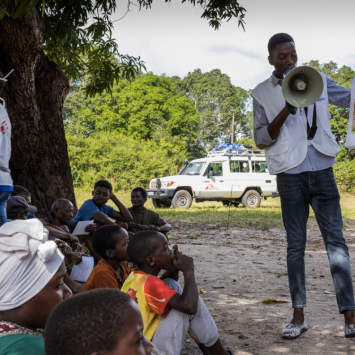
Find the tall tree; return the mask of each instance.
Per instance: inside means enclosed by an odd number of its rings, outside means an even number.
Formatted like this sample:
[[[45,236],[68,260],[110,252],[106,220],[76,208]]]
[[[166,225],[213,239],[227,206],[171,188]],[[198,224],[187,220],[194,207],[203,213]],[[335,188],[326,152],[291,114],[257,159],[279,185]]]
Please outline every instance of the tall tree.
[[[201,142],[207,144],[221,140],[230,141],[231,134],[232,116],[235,115],[235,134],[240,136],[248,132],[249,117],[246,110],[247,106],[248,95],[247,91],[241,88],[233,86],[228,75],[221,73],[220,69],[215,69],[210,72],[202,73],[200,69],[197,69],[193,72],[188,74],[184,79],[180,81],[176,78],[179,91],[194,101],[195,107],[200,116],[199,139]]]
[[[349,117],[349,109],[341,108],[330,104],[330,108],[329,110],[331,114],[332,120],[330,120],[332,132],[341,148],[341,152],[338,154],[337,161],[346,161],[355,159],[355,149],[349,149],[345,147],[346,138],[348,129]],[[328,77],[333,80],[339,85],[343,86],[350,90],[351,90],[352,81],[355,74],[355,71],[345,65],[340,68],[338,66],[335,62],[331,61],[328,63],[320,64],[318,60],[313,60],[304,64],[312,67],[320,72],[322,72]]]
[[[188,141],[192,142],[197,134],[198,129],[199,117],[195,109],[193,102],[184,95],[177,95],[175,82],[169,78],[149,73],[138,77],[132,82],[124,80],[112,86],[112,93],[105,92],[90,99],[86,99],[80,90],[75,89],[68,95],[65,105],[65,122],[66,130],[70,135],[80,134],[86,136],[98,131],[115,131],[125,133],[138,139],[150,139],[165,133],[166,138],[174,136],[182,136]]]
[[[85,90],[88,95],[110,91],[114,83],[123,77],[129,79],[133,77],[145,67],[141,59],[118,53],[118,45],[111,37],[113,26],[111,16],[116,8],[116,0],[1,0],[0,5],[0,70],[6,72],[16,69],[4,92],[4,96],[13,125],[11,170],[14,182],[25,186],[32,191],[34,201],[42,214],[46,213],[54,199],[65,196],[75,203],[75,199],[62,120],[63,102],[69,90],[69,80],[80,80],[81,76],[86,74],[90,77]],[[204,8],[203,17],[207,19],[214,28],[219,28],[222,20],[229,20],[234,17],[238,19],[238,25],[244,26],[245,9],[239,5],[238,0],[188,0],[193,5],[197,4]],[[148,8],[152,5],[153,0],[137,0],[141,7]],[[118,59],[117,64],[112,60],[112,54]]]

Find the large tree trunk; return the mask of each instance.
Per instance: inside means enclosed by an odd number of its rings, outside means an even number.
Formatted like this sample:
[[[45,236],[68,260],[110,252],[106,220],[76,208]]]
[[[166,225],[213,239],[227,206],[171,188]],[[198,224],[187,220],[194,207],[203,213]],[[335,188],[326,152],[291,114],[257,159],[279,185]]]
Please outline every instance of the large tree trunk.
[[[11,174],[15,184],[24,186],[31,192],[33,202],[42,216],[48,212],[54,200],[58,198],[67,198],[75,204],[75,198],[64,130],[62,114],[64,100],[69,90],[69,81],[59,66],[49,60],[42,52],[44,37],[49,25],[48,20],[44,18],[34,8],[28,17],[22,15],[19,19],[4,18],[0,23],[0,70],[5,74],[14,68],[14,71],[9,78],[2,95],[6,102],[6,106],[12,125],[12,154],[10,164]],[[10,3],[10,16],[15,12]]]

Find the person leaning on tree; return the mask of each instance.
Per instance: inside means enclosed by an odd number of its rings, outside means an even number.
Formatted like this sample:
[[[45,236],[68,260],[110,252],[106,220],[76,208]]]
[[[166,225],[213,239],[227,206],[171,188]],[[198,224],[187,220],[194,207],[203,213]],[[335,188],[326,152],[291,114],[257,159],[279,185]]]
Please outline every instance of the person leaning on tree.
[[[0,226],[7,222],[7,216],[6,211],[7,201],[10,197],[13,190],[13,181],[10,174],[9,162],[11,155],[11,133],[12,129],[11,124],[9,117],[5,108],[5,101],[1,98],[0,107]],[[2,72],[0,72],[0,95],[4,88],[6,81]]]
[[[298,109],[285,102],[281,89],[283,77],[286,70],[297,67],[297,54],[293,38],[289,34],[279,33],[270,38],[268,45],[269,62],[275,69],[270,78],[258,85],[251,94],[253,98],[254,132],[255,142],[259,149],[264,149],[270,174],[276,174],[281,203],[283,220],[287,235],[287,263],[290,292],[294,311],[291,323],[281,332],[285,339],[295,339],[308,328],[303,314],[306,303],[305,274],[305,262],[304,257],[307,238],[307,224],[310,204],[313,208],[326,248],[335,289],[339,312],[344,314],[345,322],[345,337],[355,337],[355,307],[349,253],[343,234],[342,214],[339,202],[340,198],[332,168],[336,161],[336,155],[340,150],[330,129],[329,103],[347,109],[350,105],[350,91],[336,84],[322,73],[324,88],[322,95],[316,103],[316,114],[317,130],[313,137],[309,126],[312,125],[314,106],[310,106],[307,111],[303,108]],[[309,124],[307,129],[307,119]]]
[[[94,190],[92,193],[93,198],[84,202],[78,211],[74,219],[74,223],[78,223],[80,221],[94,220],[99,226],[106,225],[116,224],[127,230],[129,226],[126,224],[134,221],[130,213],[127,209],[115,195],[113,192],[111,183],[106,180],[100,180],[94,184]],[[119,210],[119,211],[114,210],[111,206],[106,205],[109,199],[113,201]],[[112,219],[116,220],[115,223]]]
[[[131,191],[131,197],[132,207],[128,208],[133,218],[133,222],[128,224],[130,231],[137,232],[147,230],[152,230],[159,231],[165,234],[171,230],[171,225],[164,220],[165,219],[160,218],[159,214],[151,210],[145,208],[144,205],[147,201],[147,193],[145,189],[141,187],[137,187]]]

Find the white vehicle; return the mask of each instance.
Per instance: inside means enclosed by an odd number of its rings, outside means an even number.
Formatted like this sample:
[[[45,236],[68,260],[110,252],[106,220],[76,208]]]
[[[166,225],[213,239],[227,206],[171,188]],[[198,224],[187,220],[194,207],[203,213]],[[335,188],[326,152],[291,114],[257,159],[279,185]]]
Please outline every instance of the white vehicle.
[[[265,156],[259,150],[253,149],[249,146],[243,146],[239,152],[232,152],[227,149],[209,152],[207,157],[193,160],[189,163],[185,159],[185,165],[178,175],[159,178],[150,181],[150,187],[147,191],[148,197],[153,198],[153,205],[157,208],[162,207],[189,208],[193,202],[212,201],[220,201],[225,205],[231,204],[237,207],[241,202],[244,207],[253,208],[257,208],[262,200],[266,200],[267,197],[279,197],[276,181],[276,176],[268,173]]]

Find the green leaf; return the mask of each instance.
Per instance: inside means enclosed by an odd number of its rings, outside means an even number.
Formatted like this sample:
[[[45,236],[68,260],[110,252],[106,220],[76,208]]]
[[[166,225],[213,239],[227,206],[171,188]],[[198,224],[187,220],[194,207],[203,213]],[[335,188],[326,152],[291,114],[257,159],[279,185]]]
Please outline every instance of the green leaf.
[[[22,0],[17,9],[14,15],[13,14],[13,19],[15,19],[22,15],[30,4],[32,0]]]
[[[32,2],[28,10],[27,15],[28,16],[32,10],[37,4],[39,1],[40,0],[32,0]]]

